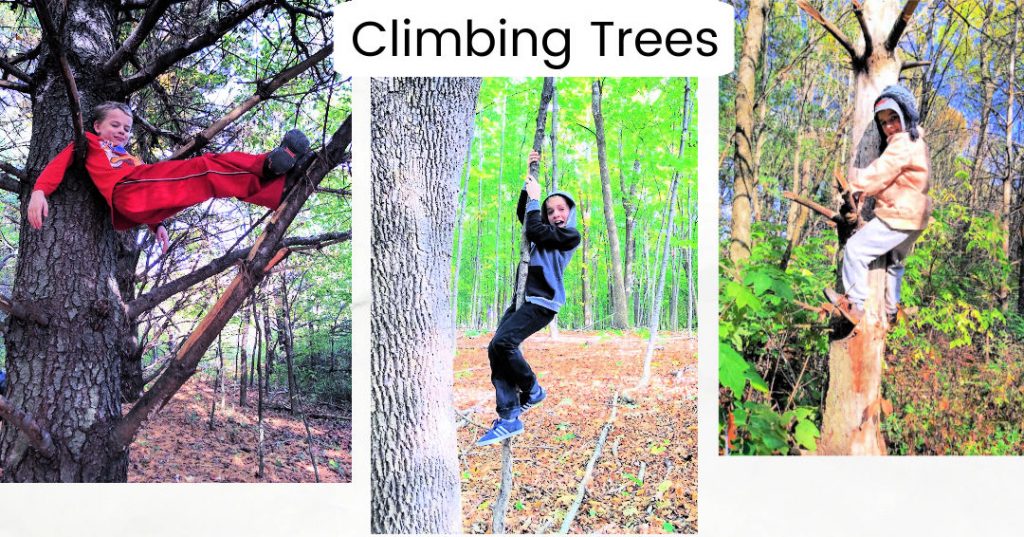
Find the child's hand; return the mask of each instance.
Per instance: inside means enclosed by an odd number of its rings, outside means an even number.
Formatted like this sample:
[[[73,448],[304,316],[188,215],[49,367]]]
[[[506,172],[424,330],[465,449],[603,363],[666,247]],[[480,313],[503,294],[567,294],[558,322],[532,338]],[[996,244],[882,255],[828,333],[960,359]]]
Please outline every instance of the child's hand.
[[[540,185],[533,176],[528,176],[526,184],[526,189],[528,197],[533,200],[539,200],[540,192]]]
[[[529,155],[527,160],[528,166],[533,163],[538,162],[539,164],[541,156],[539,152],[532,150]]]
[[[40,190],[34,190],[31,196],[29,205],[27,210],[29,223],[34,229],[39,229],[42,227],[43,219],[48,216],[48,205],[44,193]]]
[[[166,228],[162,225],[160,225],[155,232],[156,237],[162,249],[162,253],[166,254],[169,248],[169,237]]]

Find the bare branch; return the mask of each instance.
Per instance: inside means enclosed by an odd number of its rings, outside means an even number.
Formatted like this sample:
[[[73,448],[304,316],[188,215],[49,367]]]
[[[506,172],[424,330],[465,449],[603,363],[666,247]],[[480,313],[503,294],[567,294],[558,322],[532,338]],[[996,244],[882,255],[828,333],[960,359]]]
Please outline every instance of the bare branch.
[[[331,13],[326,11],[313,9],[308,7],[296,6],[286,0],[282,0],[281,5],[290,13],[297,13],[320,19],[325,19],[331,17]]]
[[[243,259],[249,252],[248,248],[231,251],[203,266],[179,278],[155,288],[133,300],[127,304],[127,316],[132,319],[151,309],[168,298],[222,272]],[[281,245],[289,247],[300,247],[304,246],[321,247],[339,242],[350,240],[351,231],[326,233],[311,237],[294,237],[285,239]]]
[[[908,0],[903,9],[899,17],[896,21],[886,41],[886,49],[889,51],[894,51],[912,16],[920,0]]]
[[[20,193],[21,182],[15,178],[6,174],[0,174],[0,190],[3,190],[14,193]]]
[[[139,23],[117,51],[112,55],[101,69],[105,76],[109,77],[114,76],[148,36],[149,36],[156,24],[172,3],[172,0],[155,0],[147,9]]]
[[[13,90],[28,94],[32,94],[32,87],[28,85],[23,83],[15,82],[3,79],[0,79],[0,88]]]
[[[823,26],[849,54],[851,59],[855,63],[859,61],[859,57],[850,41],[840,29],[828,20],[805,0],[797,0],[797,5],[809,15],[813,19]],[[870,35],[865,35],[866,42],[870,39]]]
[[[42,326],[48,326],[49,324],[47,317],[33,307],[13,300],[0,295],[0,311],[4,311],[10,315],[20,319],[38,324]]]
[[[48,9],[47,2],[42,1],[34,3],[36,13],[43,30],[44,37],[51,51],[55,56],[60,66],[60,70],[65,83],[74,132],[74,162],[82,162],[85,157],[87,146],[77,84],[72,73],[61,41],[53,19]]]
[[[130,94],[149,84],[177,62],[195,52],[213,44],[258,10],[273,3],[276,0],[251,0],[232,13],[206,27],[201,33],[184,44],[165,52],[152,60],[140,71],[124,81],[123,91]]]
[[[31,86],[33,82],[30,76],[16,66],[9,60],[4,57],[0,57],[0,72],[7,72],[22,81],[27,85]]]
[[[873,51],[873,47],[871,33],[864,15],[862,4],[856,0],[852,0],[853,11],[861,29],[865,44],[864,57],[870,57]]]
[[[797,195],[791,192],[785,191],[783,193],[783,197],[810,209],[818,213],[826,218],[829,225],[833,227],[836,225],[836,219],[839,217],[837,212],[821,205],[815,202]]]
[[[9,163],[4,161],[0,161],[0,170],[9,174],[22,181],[27,180],[27,174],[24,170],[20,169]]]
[[[206,129],[197,135],[189,142],[175,150],[168,160],[179,159],[195,153],[202,149],[210,139],[259,103],[267,99],[279,88],[313,66],[330,56],[333,49],[333,42],[329,42],[323,49],[292,67],[280,73],[264,85],[259,85],[255,94],[223,116]]]
[[[223,328],[265,276],[264,269],[277,253],[284,234],[320,181],[341,162],[352,136],[350,115],[334,133],[330,141],[303,169],[292,172],[300,174],[297,184],[275,212],[261,236],[256,241],[232,282],[181,347],[164,372],[115,427],[112,435],[114,446],[127,447],[149,416],[162,408],[194,373],[201,358]]]
[[[931,65],[931,61],[924,60],[922,61],[916,61],[906,62],[901,65],[901,70],[907,70],[915,68],[923,67]]]
[[[10,400],[0,394],[0,417],[4,417],[4,422],[13,426],[25,433],[34,448],[46,457],[51,458],[56,455],[56,450],[49,432],[43,429],[38,425],[33,417],[15,406]]]

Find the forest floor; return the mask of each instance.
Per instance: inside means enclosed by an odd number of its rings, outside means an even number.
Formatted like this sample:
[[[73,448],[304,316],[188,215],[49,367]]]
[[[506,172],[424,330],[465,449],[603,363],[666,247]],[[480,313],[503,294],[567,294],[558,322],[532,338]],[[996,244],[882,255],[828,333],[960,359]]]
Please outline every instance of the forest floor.
[[[306,430],[301,417],[288,413],[287,391],[272,393],[264,408],[264,478],[256,477],[258,462],[257,448],[258,438],[257,401],[255,389],[249,389],[249,407],[239,406],[238,384],[228,382],[225,408],[217,405],[214,430],[209,430],[210,408],[214,395],[213,384],[197,375],[187,382],[168,404],[143,427],[131,448],[128,476],[129,482],[317,482],[309,454]],[[319,481],[327,483],[351,482],[351,411],[324,406],[303,405],[314,444]],[[314,416],[339,416],[343,420]]]
[[[641,375],[647,340],[633,334],[620,335],[597,332],[563,332],[555,341],[544,332],[525,341],[523,351],[549,395],[543,404],[524,415],[525,432],[513,440],[514,476],[506,523],[508,533],[557,533],[574,499],[602,429],[610,415],[614,393],[619,394],[616,416],[593,472],[582,504],[571,526],[571,533],[692,533],[697,531],[697,373],[696,340],[677,333],[660,334],[652,365],[652,379],[646,391],[625,393],[636,385]],[[462,470],[462,496],[465,532],[491,533],[491,504],[496,498],[500,481],[501,444],[475,448],[474,443],[495,417],[487,349],[491,334],[459,338],[455,367],[455,404],[461,416],[458,433]]]

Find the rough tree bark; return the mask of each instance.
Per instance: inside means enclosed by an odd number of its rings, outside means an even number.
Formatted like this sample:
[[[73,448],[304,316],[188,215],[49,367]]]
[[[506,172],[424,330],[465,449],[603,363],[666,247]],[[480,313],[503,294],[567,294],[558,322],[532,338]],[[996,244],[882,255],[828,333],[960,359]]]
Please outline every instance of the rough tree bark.
[[[371,80],[371,159],[373,227],[371,269],[371,340],[371,479],[372,531],[376,533],[461,533],[459,469],[454,421],[452,350],[448,299],[458,176],[464,161],[480,80],[468,78],[399,78]]]
[[[751,247],[751,219],[757,187],[756,166],[754,159],[754,127],[753,112],[755,96],[755,77],[757,62],[760,55],[765,18],[768,6],[766,0],[751,0],[748,6],[747,22],[737,74],[736,103],[736,129],[734,137],[734,160],[735,174],[732,197],[729,256],[734,263],[738,263],[749,258]]]
[[[614,203],[611,192],[610,177],[607,161],[604,123],[601,105],[602,84],[600,80],[594,80],[592,87],[592,107],[602,189],[603,208],[608,238],[610,257],[610,273],[612,304],[613,308],[612,323],[613,328],[624,329],[629,327],[628,307],[623,277],[622,257],[619,245],[617,225],[614,213]]]
[[[884,455],[886,450],[880,427],[880,411],[883,405],[881,394],[881,370],[885,352],[885,336],[888,327],[884,310],[885,278],[884,259],[871,264],[869,296],[865,304],[865,316],[852,333],[844,334],[834,331],[832,337],[843,336],[830,341],[829,382],[823,418],[823,427],[818,453],[830,455]],[[885,87],[897,82],[902,65],[897,48],[898,42],[919,2],[908,0],[901,11],[898,0],[873,0],[862,5],[854,4],[854,11],[863,33],[863,40],[855,44],[804,0],[799,0],[798,5],[825,28],[849,54],[854,75],[854,89],[850,167],[865,167],[879,155],[879,135],[873,119],[873,102]],[[861,216],[864,221],[871,219],[871,203],[866,203]],[[841,233],[841,246],[845,239]]]

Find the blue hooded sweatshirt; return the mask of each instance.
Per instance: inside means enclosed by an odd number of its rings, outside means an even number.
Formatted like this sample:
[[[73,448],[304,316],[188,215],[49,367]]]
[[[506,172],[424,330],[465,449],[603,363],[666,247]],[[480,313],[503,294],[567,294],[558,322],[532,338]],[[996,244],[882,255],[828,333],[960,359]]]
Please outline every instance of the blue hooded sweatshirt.
[[[549,222],[542,203],[536,200],[529,200],[524,186],[518,202],[517,215],[526,228],[526,235],[532,244],[526,286],[526,301],[553,311],[557,313],[566,300],[563,282],[563,273],[581,239],[580,235],[576,228],[576,218],[575,201],[568,193],[556,191],[545,198],[545,202],[553,196],[562,196],[567,202],[569,213],[565,227],[559,227]]]

